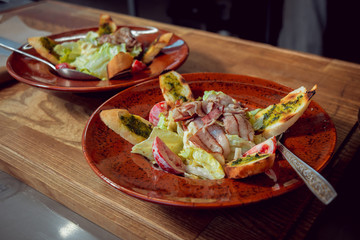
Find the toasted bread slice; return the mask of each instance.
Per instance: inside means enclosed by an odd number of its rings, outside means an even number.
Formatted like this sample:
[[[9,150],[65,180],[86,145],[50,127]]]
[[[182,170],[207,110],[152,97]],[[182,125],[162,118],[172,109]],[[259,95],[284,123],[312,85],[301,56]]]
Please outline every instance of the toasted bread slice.
[[[155,39],[144,54],[142,60],[143,63],[148,64],[153,61],[153,60],[160,52],[165,46],[167,46],[171,39],[173,35],[173,33],[164,33],[166,34],[162,34],[159,38]]]
[[[139,116],[131,114],[127,110],[123,109],[111,109],[109,110],[104,110],[100,112],[100,118],[105,124],[107,126],[127,141],[134,145],[143,141],[148,138],[152,130],[152,125],[146,120]]]
[[[224,166],[224,170],[228,178],[238,179],[239,178],[243,178],[265,172],[265,171],[269,169],[273,166],[275,158],[275,153],[271,154],[259,154],[255,153],[232,161],[228,163]]]
[[[108,63],[107,65],[107,69],[108,79],[110,79],[126,69],[130,69],[131,66],[133,61],[133,57],[128,53],[120,52],[112,58]]]
[[[100,15],[99,26],[98,33],[100,36],[104,34],[110,34],[116,31],[117,27],[116,25],[110,16],[111,15],[106,14],[102,14]]]
[[[59,63],[59,55],[54,52],[54,48],[56,44],[57,43],[53,40],[47,37],[32,37],[27,39],[30,45],[34,47],[34,48],[41,56],[49,61],[55,65]]]
[[[160,87],[164,98],[167,104],[171,107],[175,106],[176,104],[180,104],[184,102],[191,101],[195,100],[194,99],[192,92],[188,84],[182,76],[178,73],[174,71],[171,71],[164,74],[160,75],[159,80]]]
[[[255,114],[251,120],[254,126],[261,126],[260,129],[255,129],[261,131],[263,135],[266,138],[279,135],[284,132],[296,122],[305,111],[310,103],[312,97],[315,93],[317,87],[316,85],[308,92],[305,87],[301,87],[291,92],[286,96],[280,100],[278,104],[271,105],[266,108],[261,110]]]

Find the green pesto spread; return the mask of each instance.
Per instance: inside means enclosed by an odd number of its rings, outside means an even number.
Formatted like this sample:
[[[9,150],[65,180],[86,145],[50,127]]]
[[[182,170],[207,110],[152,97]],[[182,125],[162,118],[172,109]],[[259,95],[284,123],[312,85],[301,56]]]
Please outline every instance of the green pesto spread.
[[[137,135],[141,136],[145,138],[148,138],[152,130],[152,128],[151,124],[148,125],[135,117],[135,116],[131,114],[127,116],[120,116],[120,119],[123,124],[131,131],[135,133]]]
[[[303,101],[301,101],[304,96],[305,95],[299,95],[295,100],[289,101],[285,103],[277,104],[269,106],[267,111],[262,115],[264,116],[263,121],[263,125],[262,129],[272,124],[282,117],[282,116],[296,111],[299,106],[301,106],[302,102]]]
[[[111,34],[112,32],[112,30],[109,24],[107,23],[104,24],[103,23],[99,29],[99,35],[107,34]]]
[[[184,102],[188,101],[187,100],[187,98],[181,94],[182,88],[183,90],[182,85],[178,80],[172,78],[175,76],[171,75],[167,75],[169,76],[166,76],[166,82],[165,80],[166,87],[174,98],[177,100],[181,100]]]
[[[256,153],[254,154],[248,155],[244,157],[237,159],[231,162],[231,166],[235,166],[239,165],[246,164],[253,161],[266,158],[270,156],[270,154],[260,154]]]
[[[41,37],[40,39],[42,46],[48,50],[49,52],[50,53],[55,56],[58,57],[58,55],[54,50],[55,45],[56,47],[56,43],[52,41],[50,41],[52,40],[46,37]]]

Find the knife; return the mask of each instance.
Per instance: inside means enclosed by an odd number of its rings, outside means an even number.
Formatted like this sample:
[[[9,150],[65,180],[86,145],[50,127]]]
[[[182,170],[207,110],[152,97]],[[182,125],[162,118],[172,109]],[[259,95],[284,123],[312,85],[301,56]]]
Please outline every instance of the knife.
[[[0,43],[2,43],[6,45],[10,46],[14,48],[19,48],[22,44],[19,43],[6,38],[0,37]],[[13,52],[2,48],[0,48],[0,53],[1,55],[10,56],[10,54]]]
[[[7,71],[6,67],[4,66],[6,62],[7,57],[11,55],[12,51],[9,51],[2,48],[0,48],[0,60],[1,58],[0,65],[0,84],[2,84],[13,80],[13,79]],[[14,48],[18,48],[22,45],[21,44],[6,38],[0,37],[0,43],[2,43],[10,46]],[[2,64],[3,62],[4,64],[4,65]]]

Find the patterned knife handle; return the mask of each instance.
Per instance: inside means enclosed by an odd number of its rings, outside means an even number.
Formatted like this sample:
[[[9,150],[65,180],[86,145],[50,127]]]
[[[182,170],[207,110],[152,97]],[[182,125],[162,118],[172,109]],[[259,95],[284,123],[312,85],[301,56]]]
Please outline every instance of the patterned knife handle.
[[[278,142],[278,148],[279,150],[292,167],[302,179],[308,187],[320,201],[327,205],[337,196],[336,192],[329,182],[316,171],[300,159],[295,155],[280,142]]]

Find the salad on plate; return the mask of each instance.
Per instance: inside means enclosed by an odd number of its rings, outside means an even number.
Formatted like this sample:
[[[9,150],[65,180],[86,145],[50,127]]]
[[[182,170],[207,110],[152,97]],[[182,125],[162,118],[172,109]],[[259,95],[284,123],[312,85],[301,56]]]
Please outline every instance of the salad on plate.
[[[132,30],[128,27],[122,27],[118,28],[110,16],[103,13],[100,17],[99,26],[97,31],[90,31],[75,41],[58,42],[48,37],[32,37],[28,39],[29,44],[43,57],[51,62],[58,68],[72,68],[77,70],[94,76],[102,80],[108,80],[119,74],[126,72],[135,73],[144,70],[170,41],[174,33],[165,33],[157,37],[149,46],[145,46],[132,34]]]
[[[110,109],[100,111],[100,117],[103,123],[133,145],[131,153],[142,155],[151,162],[153,166],[169,173],[185,177],[200,179],[220,179],[224,178],[239,179],[270,171],[274,165],[276,146],[276,137],[292,126],[307,108],[316,89],[316,85],[309,91],[301,87],[289,93],[277,103],[262,109],[249,110],[240,102],[223,92],[210,89],[204,92],[202,96],[195,98],[188,84],[180,74],[174,71],[170,71],[159,76],[159,83],[164,99],[149,109],[149,120],[145,119],[124,109]]]

